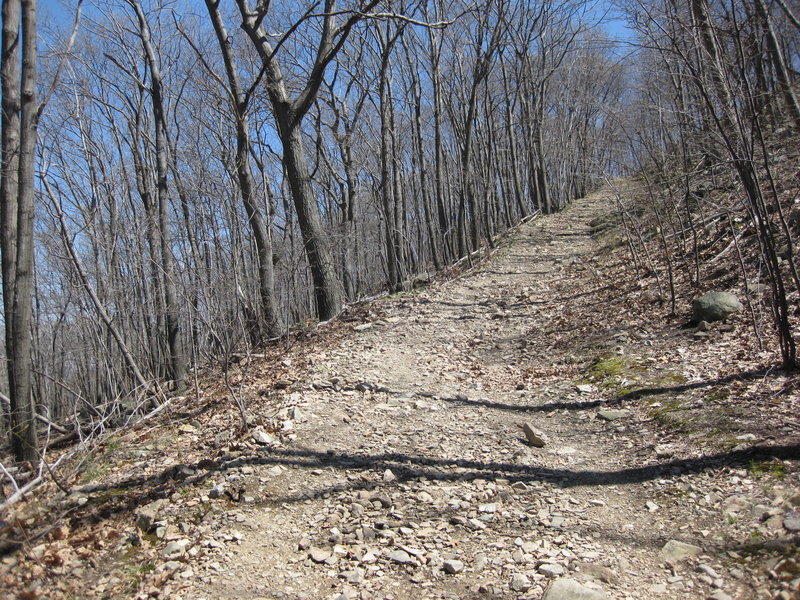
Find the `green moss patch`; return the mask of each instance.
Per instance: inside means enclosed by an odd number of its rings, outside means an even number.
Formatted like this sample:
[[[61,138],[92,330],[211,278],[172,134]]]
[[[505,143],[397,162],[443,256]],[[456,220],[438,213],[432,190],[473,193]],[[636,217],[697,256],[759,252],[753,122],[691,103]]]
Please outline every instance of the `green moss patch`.
[[[609,390],[619,393],[623,390],[626,394],[644,387],[640,380],[646,369],[640,364],[624,356],[603,354],[593,361],[583,374],[581,382],[594,384],[602,390]]]
[[[782,462],[778,460],[752,460],[748,466],[748,471],[753,477],[765,478],[783,479],[786,475],[786,465]]]

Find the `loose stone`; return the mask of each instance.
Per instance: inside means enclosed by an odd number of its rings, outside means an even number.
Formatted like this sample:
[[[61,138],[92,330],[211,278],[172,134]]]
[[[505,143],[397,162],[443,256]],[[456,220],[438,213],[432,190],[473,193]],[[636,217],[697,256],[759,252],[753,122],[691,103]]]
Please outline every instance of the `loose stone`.
[[[545,563],[540,565],[537,569],[538,572],[544,575],[549,578],[555,578],[560,576],[565,573],[565,568],[558,564],[553,564]]]
[[[540,448],[545,446],[547,442],[546,436],[540,431],[527,423],[521,424],[521,426],[528,442],[532,446]]]
[[[789,531],[794,532],[800,531],[800,516],[795,515],[784,518],[783,523],[783,527]]]
[[[278,443],[279,439],[274,435],[265,431],[260,427],[255,428],[251,435],[252,439],[257,443],[263,445],[273,445]]]
[[[402,550],[397,550],[389,553],[387,558],[391,561],[399,564],[412,565],[416,565],[416,561],[406,552]]]
[[[449,574],[456,574],[462,572],[465,567],[464,562],[454,559],[444,561],[442,569]]]
[[[625,410],[619,410],[608,409],[604,410],[600,410],[597,415],[602,419],[608,421],[615,421],[623,418],[629,416],[629,411]]]
[[[513,575],[510,584],[511,589],[515,591],[523,593],[527,591],[531,588],[531,584],[530,580],[527,576],[523,574],[518,573]]]
[[[308,555],[311,559],[313,561],[317,563],[323,563],[331,557],[332,555],[331,551],[324,549],[313,547],[308,550]]]

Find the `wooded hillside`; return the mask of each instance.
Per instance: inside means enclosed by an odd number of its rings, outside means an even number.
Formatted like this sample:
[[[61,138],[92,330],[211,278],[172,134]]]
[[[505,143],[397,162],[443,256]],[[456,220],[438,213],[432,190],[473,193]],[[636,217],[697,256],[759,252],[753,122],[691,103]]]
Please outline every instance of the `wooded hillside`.
[[[556,212],[606,179],[625,174],[647,182],[647,198],[618,198],[633,269],[655,277],[660,301],[675,304],[674,282],[682,276],[700,291],[714,281],[719,240],[741,270],[729,274],[728,287],[758,284],[763,292],[749,304],[755,336],[779,342],[784,368],[796,366],[798,188],[796,135],[800,126],[797,92],[799,6],[791,0],[716,1],[627,0],[608,5],[582,1],[401,2],[285,3],[209,0],[201,3],[133,0],[37,3],[31,0],[3,1],[3,288],[8,375],[3,413],[15,457],[36,462],[44,438],[91,436],[157,409],[168,397],[184,394],[203,366],[228,366],[298,327],[337,316],[345,303],[427,282],[438,271],[469,264],[502,232],[534,213]],[[628,24],[623,41],[603,32],[609,18]]]

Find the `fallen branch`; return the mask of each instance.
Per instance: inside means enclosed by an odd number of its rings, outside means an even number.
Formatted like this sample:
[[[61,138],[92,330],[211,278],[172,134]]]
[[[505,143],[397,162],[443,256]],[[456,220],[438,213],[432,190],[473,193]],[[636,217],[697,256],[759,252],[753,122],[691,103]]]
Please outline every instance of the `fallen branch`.
[[[48,427],[62,434],[66,434],[71,433],[69,430],[54,423],[44,416],[37,413],[36,419]]]
[[[17,502],[41,483],[43,479],[42,475],[40,473],[38,476],[30,481],[21,488],[19,488],[0,505],[0,512],[6,509]]]
[[[42,483],[43,479],[44,458],[42,458],[39,463],[37,475],[20,488],[18,482],[5,467],[1,462],[0,469],[8,480],[10,481],[15,490],[13,493],[0,504],[0,512],[6,509],[20,500],[29,492]]]
[[[143,416],[136,422],[141,422],[149,419],[157,415],[161,412],[171,404],[174,398],[169,398],[150,412]]]

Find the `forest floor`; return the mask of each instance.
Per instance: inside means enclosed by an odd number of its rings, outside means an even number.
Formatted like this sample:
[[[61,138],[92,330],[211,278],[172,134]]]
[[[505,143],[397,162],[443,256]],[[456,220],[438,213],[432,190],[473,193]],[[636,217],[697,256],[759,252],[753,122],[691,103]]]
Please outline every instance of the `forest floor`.
[[[86,462],[83,484],[48,501],[62,507],[51,532],[0,561],[0,581],[8,585],[6,597],[110,597],[403,600],[481,598],[540,599],[582,598],[635,599],[797,598],[800,592],[797,544],[800,527],[798,380],[769,367],[776,355],[755,347],[747,317],[741,315],[702,331],[686,326],[691,306],[679,306],[678,317],[669,317],[647,284],[631,275],[624,251],[603,226],[614,205],[607,189],[576,202],[564,212],[532,220],[505,237],[487,260],[451,279],[354,308],[310,340],[281,351],[280,356],[243,360],[216,391],[206,390],[201,414],[180,413],[109,439]],[[241,400],[260,427],[238,436],[231,393]]]

